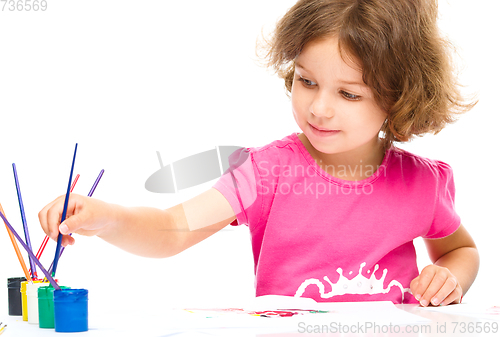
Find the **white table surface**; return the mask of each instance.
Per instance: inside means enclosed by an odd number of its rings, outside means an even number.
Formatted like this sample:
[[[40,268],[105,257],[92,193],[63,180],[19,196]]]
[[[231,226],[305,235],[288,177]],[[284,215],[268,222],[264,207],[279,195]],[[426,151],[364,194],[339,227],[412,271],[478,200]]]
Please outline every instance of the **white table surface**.
[[[391,324],[391,316],[380,320],[381,313],[336,312],[332,314],[315,314],[304,316],[266,318],[234,313],[208,318],[209,314],[186,314],[185,310],[168,308],[153,313],[142,311],[123,310],[119,312],[115,309],[100,308],[96,314],[89,317],[89,331],[80,333],[56,333],[54,329],[41,329],[36,325],[22,321],[22,317],[1,315],[0,320],[8,325],[2,337],[61,336],[142,336],[146,337],[153,336],[233,336],[244,337],[249,336],[274,337],[297,336],[394,336],[398,335],[411,336],[500,336],[500,329],[494,334],[491,327],[500,325],[500,315],[485,312],[487,305],[464,304],[447,309],[437,311],[422,308],[416,305],[395,305],[400,310],[414,315],[425,320],[419,323],[397,325]],[[345,333],[338,332],[342,325]],[[488,326],[491,332],[484,332]],[[318,332],[319,327],[323,328],[323,332]]]

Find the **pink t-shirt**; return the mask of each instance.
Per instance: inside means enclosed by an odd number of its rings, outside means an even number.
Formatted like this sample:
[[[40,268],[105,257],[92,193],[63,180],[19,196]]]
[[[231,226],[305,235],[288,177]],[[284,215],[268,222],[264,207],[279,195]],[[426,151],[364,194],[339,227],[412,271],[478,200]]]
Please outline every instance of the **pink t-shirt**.
[[[418,303],[409,292],[410,281],[419,275],[413,241],[416,237],[441,238],[452,234],[460,225],[460,219],[454,208],[454,182],[451,167],[441,161],[427,159],[392,146],[386,153],[381,166],[366,173],[367,178],[356,182],[339,179],[325,172],[314,160],[300,140],[296,132],[262,147],[238,149],[229,158],[230,167],[213,187],[222,193],[231,205],[237,217],[232,225],[247,224],[250,230],[254,257],[256,296],[273,294],[313,298],[317,301],[372,301],[389,300],[395,303]]]

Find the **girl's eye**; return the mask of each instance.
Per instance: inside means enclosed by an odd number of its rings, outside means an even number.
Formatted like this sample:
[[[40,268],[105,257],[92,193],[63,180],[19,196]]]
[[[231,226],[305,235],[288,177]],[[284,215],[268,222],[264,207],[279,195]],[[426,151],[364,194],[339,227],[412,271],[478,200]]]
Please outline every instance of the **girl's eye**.
[[[316,83],[312,81],[306,79],[302,77],[299,77],[299,81],[303,82],[303,84],[307,87],[311,87],[315,85],[316,85]]]
[[[345,91],[341,91],[342,96],[345,96],[343,97],[349,100],[359,100],[360,98],[360,96],[353,94],[351,94]]]

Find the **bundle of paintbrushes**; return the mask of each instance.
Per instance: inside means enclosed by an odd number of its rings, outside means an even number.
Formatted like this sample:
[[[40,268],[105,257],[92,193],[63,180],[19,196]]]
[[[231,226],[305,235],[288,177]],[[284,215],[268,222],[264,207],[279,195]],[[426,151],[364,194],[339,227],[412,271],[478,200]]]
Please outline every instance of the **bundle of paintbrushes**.
[[[48,241],[48,235],[43,241],[36,255],[33,252],[24,208],[16,165],[13,163],[13,170],[25,240],[20,237],[6,217],[0,203],[0,216],[3,220],[20,264],[24,273],[25,277],[14,277],[8,279],[9,302],[9,315],[16,316],[23,316],[23,320],[33,324],[37,324],[41,328],[55,328],[55,332],[79,332],[88,330],[88,291],[84,289],[73,289],[69,287],[59,286],[55,277],[59,260],[64,250],[61,245],[63,235],[59,233],[54,259],[48,272],[39,261]],[[60,222],[65,221],[70,195],[77,182],[79,175],[72,181],[74,167],[78,144],[76,144],[65,199],[64,206]],[[29,271],[26,265],[20,250],[17,244],[16,239],[27,252],[29,259]],[[87,196],[92,196],[104,172],[102,169]],[[45,275],[44,279],[38,279],[37,268]],[[0,335],[6,327],[0,327]]]

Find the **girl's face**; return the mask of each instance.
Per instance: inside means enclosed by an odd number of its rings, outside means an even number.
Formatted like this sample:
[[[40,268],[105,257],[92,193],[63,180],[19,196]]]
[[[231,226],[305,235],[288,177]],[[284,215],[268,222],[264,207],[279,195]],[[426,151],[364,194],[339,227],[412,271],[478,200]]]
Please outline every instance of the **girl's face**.
[[[318,151],[325,154],[354,153],[358,150],[364,149],[369,152],[379,145],[378,134],[386,118],[386,114],[375,102],[371,89],[363,83],[361,72],[343,61],[339,53],[338,42],[337,38],[330,37],[309,42],[296,59],[294,77],[291,94],[292,107],[295,120],[313,147]]]

